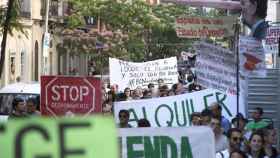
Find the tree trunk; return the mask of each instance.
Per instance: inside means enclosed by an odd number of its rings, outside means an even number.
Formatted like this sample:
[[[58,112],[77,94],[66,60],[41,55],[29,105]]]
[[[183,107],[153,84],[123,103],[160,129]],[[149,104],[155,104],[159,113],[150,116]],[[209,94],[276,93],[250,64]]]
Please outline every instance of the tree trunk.
[[[12,11],[12,7],[14,2],[14,0],[9,0],[8,3],[8,7],[6,15],[6,18],[4,24],[3,31],[4,29],[3,34],[3,36],[1,45],[1,49],[0,66],[0,77],[2,77],[2,75],[4,67],[5,57],[6,43],[8,34],[8,30],[10,26],[10,22],[12,14],[11,15]]]

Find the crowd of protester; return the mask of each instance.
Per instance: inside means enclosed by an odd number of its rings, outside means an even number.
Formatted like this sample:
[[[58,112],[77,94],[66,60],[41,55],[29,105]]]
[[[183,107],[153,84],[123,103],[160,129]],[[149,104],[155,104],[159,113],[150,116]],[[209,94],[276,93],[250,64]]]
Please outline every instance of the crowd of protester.
[[[277,141],[277,131],[274,127],[273,121],[263,118],[263,109],[259,107],[256,108],[252,114],[252,119],[249,120],[239,113],[231,121],[222,115],[222,106],[215,102],[200,112],[195,112],[191,114],[191,126],[207,126],[212,128],[214,134],[215,142],[216,158],[280,158],[280,154],[276,147]],[[180,77],[177,84],[172,85],[170,89],[163,81],[161,78],[156,85],[151,83],[145,89],[138,87],[132,91],[130,88],[125,88],[123,92],[119,92],[117,85],[111,85],[107,91],[105,86],[103,89],[103,114],[113,114],[113,103],[117,101],[123,101],[136,100],[159,97],[163,97],[183,94],[204,89],[200,85],[196,84],[194,75],[187,75],[187,77]],[[38,105],[39,107],[38,99],[34,98],[29,98],[26,102],[24,99],[16,97],[12,102],[13,110],[9,118],[9,119],[32,116],[36,116],[40,115],[40,111],[38,111]],[[129,111],[121,109],[118,115],[119,120],[118,128],[133,128],[133,126],[129,124]],[[137,127],[151,127],[149,120],[143,118],[137,121]]]
[[[268,121],[262,118],[263,113],[262,108],[257,107],[252,114],[252,120],[246,119],[241,113],[237,114],[235,118],[230,121],[221,115],[222,107],[218,103],[214,103],[206,109],[201,112],[195,112],[191,114],[191,126],[206,126],[210,127],[213,131],[215,140],[215,144],[216,158],[280,158],[280,154],[276,147],[277,143],[277,130],[273,126],[273,122]],[[129,123],[129,110],[121,110],[119,113],[119,119],[120,123],[118,124],[119,128],[133,128]],[[145,119],[140,119],[137,123],[137,127],[151,127],[149,120]]]
[[[200,112],[195,112],[191,114],[191,126],[207,126],[213,129],[215,141],[216,158],[280,158],[280,153],[276,148],[278,138],[277,137],[277,129],[274,128],[273,121],[262,118],[263,113],[263,109],[259,107],[255,108],[250,120],[246,118],[240,113],[235,116],[232,120],[229,120],[222,115],[222,106],[215,102],[211,104],[208,108],[203,110]],[[196,83],[194,75],[190,73],[184,77],[179,77],[178,83],[174,84],[170,88],[164,83],[162,79],[159,79],[157,85],[150,83],[145,89],[138,87],[132,91],[130,88],[125,88],[123,92],[120,92],[117,85],[111,85],[106,92],[106,87],[103,87],[103,111],[105,114],[109,114],[113,112],[113,102],[118,101],[125,101],[170,96],[183,94],[201,90],[204,88]],[[129,123],[129,110],[120,110],[118,115],[119,119],[118,128],[134,128]],[[137,127],[151,127],[149,120],[143,118],[137,121]]]
[[[148,83],[147,88],[138,87],[135,89],[131,89],[128,87],[121,91],[118,89],[118,85],[115,84],[108,87],[104,86],[102,88],[103,99],[102,97],[103,104],[102,106],[103,108],[103,113],[112,113],[113,109],[113,102],[118,101],[127,101],[132,100],[147,99],[151,98],[162,97],[178,95],[191,92],[198,91],[203,89],[203,87],[196,83],[195,76],[192,74],[194,73],[190,73],[186,75],[179,75],[178,83],[172,85],[168,85],[164,83],[164,80],[160,79],[158,80],[156,84],[152,83]]]

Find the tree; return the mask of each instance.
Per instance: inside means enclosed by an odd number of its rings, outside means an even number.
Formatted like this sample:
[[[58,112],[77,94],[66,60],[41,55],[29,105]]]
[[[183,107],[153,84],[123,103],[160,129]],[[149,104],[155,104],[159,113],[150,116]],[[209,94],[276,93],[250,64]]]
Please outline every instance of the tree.
[[[0,68],[0,76],[1,78],[4,66],[5,57],[6,41],[8,34],[13,35],[13,31],[14,29],[20,31],[24,33],[24,31],[23,27],[19,21],[20,9],[19,1],[15,0],[9,0],[8,3],[8,8],[0,6],[0,31],[3,37],[2,40],[1,45],[1,49]]]
[[[102,59],[103,64],[101,68],[108,64],[108,57],[116,57],[125,60],[142,61],[178,55],[183,50],[190,46],[193,40],[183,39],[179,39],[176,35],[174,25],[176,17],[183,15],[197,15],[196,10],[187,7],[174,4],[150,5],[142,0],[83,0],[71,0],[72,7],[71,14],[67,19],[67,28],[70,29],[81,28],[85,23],[83,17],[87,16],[94,17],[102,22],[105,26],[107,33],[105,32],[97,33],[95,40],[104,43],[104,49],[95,49],[94,45],[90,48],[77,52],[91,53],[98,58]],[[81,42],[79,48],[81,48],[86,44]],[[81,37],[76,40],[81,39]]]

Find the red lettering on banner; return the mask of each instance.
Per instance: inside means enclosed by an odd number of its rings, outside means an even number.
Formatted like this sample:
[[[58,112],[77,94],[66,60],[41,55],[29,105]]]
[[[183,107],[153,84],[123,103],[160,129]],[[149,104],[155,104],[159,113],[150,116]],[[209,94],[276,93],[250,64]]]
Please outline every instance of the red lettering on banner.
[[[200,19],[198,18],[191,18],[184,17],[180,18],[177,18],[176,21],[178,24],[201,24]]]

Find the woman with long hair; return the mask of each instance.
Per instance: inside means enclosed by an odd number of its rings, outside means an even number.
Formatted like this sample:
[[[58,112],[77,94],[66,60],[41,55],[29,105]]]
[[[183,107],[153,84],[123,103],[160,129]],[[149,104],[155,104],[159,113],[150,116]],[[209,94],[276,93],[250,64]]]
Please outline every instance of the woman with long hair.
[[[264,140],[264,136],[262,132],[258,131],[257,131],[253,133],[252,134],[250,137],[249,141],[249,145],[248,158],[268,158],[265,153],[264,146],[265,141]]]

